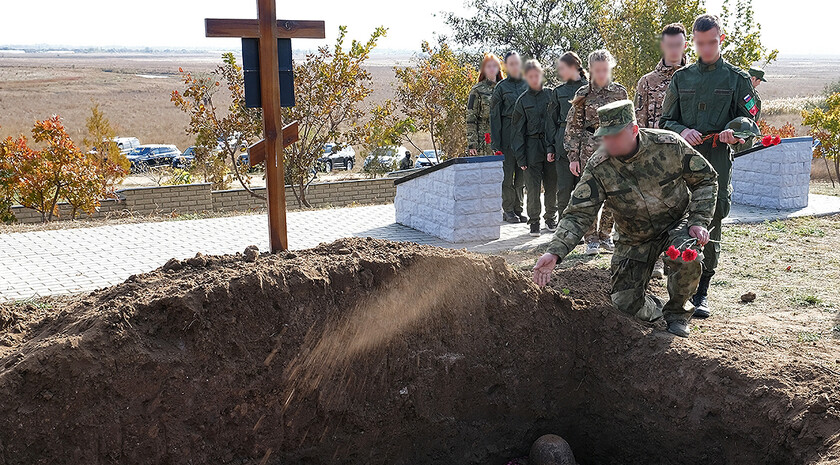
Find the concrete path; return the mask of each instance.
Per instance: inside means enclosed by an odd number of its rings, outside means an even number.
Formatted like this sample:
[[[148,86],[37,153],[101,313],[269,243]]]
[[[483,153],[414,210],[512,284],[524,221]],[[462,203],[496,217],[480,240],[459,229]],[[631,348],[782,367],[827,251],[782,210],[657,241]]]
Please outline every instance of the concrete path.
[[[122,282],[131,275],[156,269],[172,257],[182,259],[188,258],[199,252],[206,254],[224,254],[242,251],[249,245],[258,245],[262,251],[268,248],[266,215],[244,215],[210,219],[156,222],[7,234],[0,234],[0,301],[21,300],[40,296],[68,294],[88,291]],[[489,253],[515,249],[529,249],[547,243],[551,237],[547,232],[538,238],[530,237],[526,226],[504,224],[500,240],[483,243],[453,244],[395,223],[393,204],[361,207],[297,212],[288,213],[289,238],[291,249],[303,249],[344,237],[373,237],[398,241],[406,241],[452,248],[467,248],[476,252]],[[798,211],[781,211],[735,206],[727,223],[758,222],[802,216],[816,216],[840,213],[840,197],[811,195],[809,207]]]

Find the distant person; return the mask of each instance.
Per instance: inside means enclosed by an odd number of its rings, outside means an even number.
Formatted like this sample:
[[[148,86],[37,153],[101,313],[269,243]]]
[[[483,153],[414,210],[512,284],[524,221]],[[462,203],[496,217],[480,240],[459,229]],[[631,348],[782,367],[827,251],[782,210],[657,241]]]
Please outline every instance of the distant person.
[[[563,83],[556,87],[550,94],[546,127],[547,151],[554,160],[557,176],[557,203],[558,211],[562,212],[568,204],[571,194],[577,181],[577,176],[572,173],[569,168],[570,162],[564,144],[568,113],[571,108],[571,101],[578,90],[588,83],[586,71],[582,68],[582,60],[574,51],[564,52],[557,61],[557,73]]]
[[[759,93],[758,88],[763,82],[767,82],[765,77],[765,73],[763,69],[756,67],[751,67],[748,72],[750,76],[750,80],[753,87],[754,92],[756,101],[756,106],[758,110],[757,114],[756,119],[760,116],[761,108],[762,101]]]
[[[490,141],[491,137],[490,120],[490,100],[497,83],[503,79],[500,60],[495,54],[485,54],[481,66],[478,81],[470,91],[468,99],[466,120],[469,156],[486,155],[493,155]]]
[[[673,23],[664,27],[660,36],[660,46],[662,58],[653,71],[643,76],[638,82],[636,96],[636,115],[639,126],[643,128],[658,128],[665,96],[674,73],[686,64],[685,54],[688,46],[686,29],[681,23]],[[664,263],[661,259],[656,262],[652,275],[655,278],[660,279],[664,277]]]
[[[732,129],[726,129],[727,125],[740,115],[757,121],[759,113],[756,95],[747,73],[726,62],[721,55],[721,46],[726,36],[723,32],[720,18],[714,15],[705,14],[697,17],[692,28],[695,47],[698,61],[678,70],[674,75],[666,95],[659,127],[678,133],[711,163],[718,175],[717,203],[709,230],[711,234],[712,245],[705,249],[703,274],[692,302],[696,307],[695,318],[706,318],[711,315],[707,297],[709,286],[718,264],[723,219],[728,216],[731,206],[732,149],[729,144],[743,144],[745,140],[736,138]]]
[[[695,292],[702,272],[702,249],[709,241],[708,225],[712,221],[717,195],[716,173],[708,161],[682,138],[668,131],[655,129],[640,129],[636,123],[632,101],[624,100],[606,105],[598,110],[600,125],[594,136],[602,138],[602,145],[586,165],[568,207],[563,214],[554,237],[533,270],[533,281],[542,287],[547,284],[557,263],[572,251],[595,219],[603,203],[609,203],[615,213],[618,238],[611,264],[611,301],[618,310],[645,321],[654,321],[664,316],[668,331],[680,337],[688,337],[690,330],[688,324],[695,310],[687,302]],[[663,304],[656,296],[646,294],[653,264],[667,250],[670,255],[667,259],[667,285],[669,300]]]
[[[514,51],[509,51],[504,58],[504,64],[507,77],[498,83],[491,97],[490,110],[491,147],[494,152],[500,152],[504,155],[503,166],[504,176],[501,188],[502,192],[502,200],[503,220],[509,223],[527,223],[528,219],[523,215],[524,191],[525,175],[520,170],[511,149],[512,133],[512,119],[513,109],[517,99],[528,87],[521,75],[521,60],[519,54]]]
[[[567,117],[567,125],[565,137],[565,146],[570,163],[569,170],[575,176],[579,176],[589,159],[595,152],[599,144],[595,134],[599,127],[598,108],[612,102],[628,99],[628,94],[625,88],[612,80],[612,71],[616,63],[609,50],[601,49],[590,53],[588,60],[590,78],[589,83],[578,89],[572,102],[572,106]],[[612,212],[608,207],[601,212],[600,221],[596,218],[585,237],[587,255],[597,255],[602,248],[609,252],[613,252],[614,244],[611,235],[614,222]]]
[[[407,170],[412,168],[413,166],[412,160],[411,156],[410,151],[406,151],[400,163],[400,170]]]
[[[543,87],[544,71],[537,60],[528,60],[523,67],[523,73],[529,88],[517,99],[513,113],[513,125],[512,150],[520,170],[524,171],[527,191],[527,213],[531,236],[539,236],[541,228],[540,214],[542,210],[541,193],[544,189],[543,201],[545,206],[544,217],[547,229],[552,232],[556,230],[557,218],[556,190],[557,174],[554,165],[554,154],[548,155],[545,131],[550,91]]]

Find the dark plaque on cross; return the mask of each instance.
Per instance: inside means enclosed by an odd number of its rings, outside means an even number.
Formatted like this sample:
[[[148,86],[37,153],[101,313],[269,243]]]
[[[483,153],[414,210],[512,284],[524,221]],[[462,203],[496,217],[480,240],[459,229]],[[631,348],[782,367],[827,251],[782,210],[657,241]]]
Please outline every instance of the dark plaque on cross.
[[[258,19],[205,19],[206,37],[243,38],[243,58],[252,51],[257,55],[256,64],[251,55],[247,59],[249,71],[258,75],[258,79],[246,79],[246,98],[251,106],[262,106],[265,138],[250,148],[250,157],[251,166],[265,160],[270,249],[275,252],[287,249],[286,207],[283,159],[283,148],[298,140],[297,121],[282,127],[281,106],[294,105],[293,83],[291,79],[291,38],[325,38],[325,25],[323,21],[277,20],[275,0],[257,0]],[[281,70],[281,58],[284,62]],[[253,88],[258,84],[258,91]]]

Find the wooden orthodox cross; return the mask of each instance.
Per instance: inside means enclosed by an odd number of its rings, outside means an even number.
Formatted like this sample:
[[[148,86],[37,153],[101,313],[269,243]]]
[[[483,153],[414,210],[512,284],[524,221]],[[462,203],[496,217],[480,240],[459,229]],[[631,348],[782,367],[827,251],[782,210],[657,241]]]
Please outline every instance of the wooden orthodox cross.
[[[205,19],[206,37],[236,37],[246,39],[259,39],[259,83],[264,125],[264,140],[252,146],[249,157],[251,166],[265,160],[270,247],[272,252],[288,249],[286,219],[286,207],[283,156],[283,148],[298,140],[297,121],[284,128],[282,124],[281,109],[280,69],[278,55],[278,39],[305,38],[325,38],[325,25],[323,21],[297,21],[276,19],[276,9],[275,0],[257,0],[258,16],[257,20],[239,19]]]

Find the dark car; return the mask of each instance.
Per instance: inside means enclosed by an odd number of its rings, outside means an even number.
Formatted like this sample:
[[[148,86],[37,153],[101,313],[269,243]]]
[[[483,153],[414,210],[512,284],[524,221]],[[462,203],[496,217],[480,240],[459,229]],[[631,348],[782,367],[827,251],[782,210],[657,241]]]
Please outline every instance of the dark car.
[[[190,146],[186,150],[173,160],[172,165],[173,168],[184,169],[188,169],[192,164],[195,158],[195,146]]]
[[[176,158],[181,157],[181,152],[173,145],[162,145],[156,144],[154,145],[144,145],[134,149],[126,155],[131,164],[132,171],[141,171],[150,167],[161,166],[171,166]]]
[[[323,172],[330,172],[335,169],[352,170],[354,166],[356,153],[352,146],[346,146],[340,147],[336,144],[332,143],[328,143],[324,145],[324,155],[317,160],[317,164]]]

